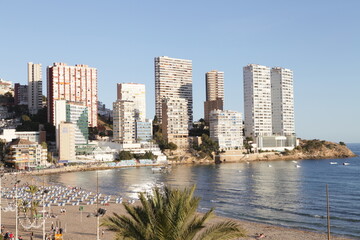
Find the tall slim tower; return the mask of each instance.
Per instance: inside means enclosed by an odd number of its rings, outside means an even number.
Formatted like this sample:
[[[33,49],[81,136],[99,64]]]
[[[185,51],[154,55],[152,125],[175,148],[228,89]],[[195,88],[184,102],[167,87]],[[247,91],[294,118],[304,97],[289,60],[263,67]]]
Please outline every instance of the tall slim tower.
[[[271,69],[271,87],[272,109],[272,121],[273,133],[277,135],[283,135],[287,136],[295,134],[294,107],[293,79],[293,72],[289,69],[276,67]]]
[[[42,108],[42,75],[41,64],[35,64],[29,61],[28,66],[28,108],[30,113],[33,114],[37,114],[38,110]]]
[[[162,122],[162,102],[164,98],[181,98],[187,101],[188,125],[190,127],[192,123],[193,119],[193,108],[192,85],[192,61],[188,60],[171,58],[164,56],[154,58],[155,66],[155,99],[156,115],[159,121]]]
[[[47,78],[48,108],[48,121],[54,125],[54,116],[55,100],[67,100],[73,102],[80,102],[88,107],[88,123],[90,127],[97,127],[97,103],[98,99],[97,86],[97,69],[89,67],[86,65],[82,65],[68,66],[64,63],[54,63],[53,66],[49,66],[47,69]]]
[[[271,89],[271,83],[270,68],[268,67],[255,64],[251,64],[243,67],[244,87],[244,93],[245,133],[245,137],[272,136],[272,124]]]
[[[113,104],[113,140],[120,143],[125,144],[134,143],[136,140],[136,132],[135,109],[135,105],[133,101],[123,100],[117,99]]]
[[[211,70],[213,71],[208,72],[205,74],[206,82],[206,100],[204,103],[204,119],[208,124],[209,122],[209,116],[211,111],[216,109],[223,110],[224,98],[224,72],[222,72],[215,70]]]
[[[119,83],[121,84],[117,84],[117,98],[118,100],[122,100],[133,101],[136,114],[136,120],[143,121],[145,121],[146,117],[146,95],[145,86],[144,84],[130,83]]]
[[[213,71],[208,72],[205,74],[206,82],[206,101],[209,101],[219,99],[224,99],[224,72],[222,72],[215,70],[211,70]]]

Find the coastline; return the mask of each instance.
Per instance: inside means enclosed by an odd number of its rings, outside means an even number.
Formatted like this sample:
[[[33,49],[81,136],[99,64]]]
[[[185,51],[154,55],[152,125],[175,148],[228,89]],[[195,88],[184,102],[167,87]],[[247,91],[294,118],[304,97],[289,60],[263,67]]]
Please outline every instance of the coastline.
[[[60,213],[60,209],[65,207],[53,206],[51,207],[51,211],[57,218],[51,218],[46,220],[46,231],[49,231],[52,223],[60,225],[65,230],[64,239],[77,239],[86,237],[88,239],[92,239],[96,237],[96,218],[86,216],[90,213],[94,213],[96,209],[96,204],[92,205],[84,205],[84,211],[80,212],[78,206],[65,205],[66,213]],[[263,233],[267,237],[264,239],[301,240],[305,239],[310,240],[326,239],[326,234],[324,233],[313,232],[299,229],[289,228],[267,224],[234,219],[230,219],[231,220],[237,222],[241,227],[245,229],[247,233],[247,237],[239,238],[239,240],[249,240],[256,239],[257,234]],[[15,231],[15,212],[2,212],[2,223],[5,227],[5,231]],[[110,216],[114,212],[121,214],[125,214],[125,210],[123,204],[110,203],[109,205],[102,205],[98,206],[107,210],[106,216]],[[42,239],[42,228],[38,229],[33,229],[26,231],[21,227],[19,227],[19,234],[25,239],[30,239],[31,232],[34,232],[35,239]],[[25,175],[18,175],[17,177],[24,184],[28,183],[39,182],[39,176]],[[15,177],[16,176],[7,174],[3,180],[4,187],[12,187]],[[115,234],[100,227],[100,233],[105,230],[104,235],[100,236],[102,240],[109,240],[114,238]],[[219,216],[216,216],[207,223],[211,224],[225,219],[230,220],[227,218]],[[332,236],[332,239],[339,240],[349,240],[349,238],[338,236]],[[3,205],[10,200],[3,198],[3,199]]]
[[[237,160],[225,160],[215,162],[214,160],[207,160],[209,159],[182,161],[168,161],[168,165],[174,166],[179,165],[208,165],[228,163],[249,163],[253,162],[274,161],[286,161],[309,160],[332,159],[343,159],[356,157],[358,155],[349,156],[341,158],[337,156],[309,157],[310,156],[305,157],[285,156],[279,156],[274,153],[262,153],[260,154],[245,154],[249,157],[243,157]],[[109,166],[105,163],[101,163],[96,165],[83,165],[67,166],[63,166],[56,168],[51,168],[38,170],[28,171],[24,171],[17,174],[41,175],[45,174],[46,175],[61,173],[71,172],[90,171],[102,170],[115,169],[139,167],[152,167],[163,166],[165,163],[144,164],[140,164],[125,166]]]

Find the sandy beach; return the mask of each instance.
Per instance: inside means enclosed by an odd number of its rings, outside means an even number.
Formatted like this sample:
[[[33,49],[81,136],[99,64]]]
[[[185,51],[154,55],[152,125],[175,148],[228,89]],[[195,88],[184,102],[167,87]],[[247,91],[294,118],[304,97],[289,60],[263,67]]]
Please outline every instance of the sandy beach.
[[[64,231],[63,239],[69,240],[84,239],[96,239],[96,217],[86,217],[90,214],[95,213],[96,209],[96,204],[92,205],[83,205],[83,211],[79,210],[80,206],[67,205],[63,207],[59,206],[52,206],[46,209],[55,216],[54,217],[46,219],[46,232],[51,232],[51,226],[62,228]],[[258,234],[263,233],[266,237],[263,239],[291,240],[314,240],[327,239],[327,235],[319,233],[281,227],[245,221],[233,220],[240,224],[247,232],[247,237],[243,238],[239,238],[246,240],[255,239]],[[7,231],[15,233],[15,212],[7,211],[8,212],[2,211],[2,223],[4,226],[4,231]],[[29,184],[35,184],[42,187],[42,178],[38,176],[26,175],[23,174],[16,177],[21,180],[19,187]],[[32,232],[34,233],[34,239],[42,239],[42,228],[26,230],[19,223],[19,235],[24,239],[29,239]],[[111,202],[108,204],[98,206],[107,210],[105,216],[110,215],[114,212],[122,214],[126,212],[122,204]],[[15,175],[5,175],[2,179],[2,186],[10,188],[14,186],[15,179]],[[113,239],[114,234],[101,227],[100,229],[100,239],[107,240]],[[2,207],[4,208],[10,200],[2,197]],[[215,217],[208,224],[225,219],[221,217]],[[331,239],[339,240],[343,239],[344,240],[349,238],[331,236],[333,237]],[[61,213],[60,209],[66,209],[66,213]],[[100,223],[102,217],[100,217]]]

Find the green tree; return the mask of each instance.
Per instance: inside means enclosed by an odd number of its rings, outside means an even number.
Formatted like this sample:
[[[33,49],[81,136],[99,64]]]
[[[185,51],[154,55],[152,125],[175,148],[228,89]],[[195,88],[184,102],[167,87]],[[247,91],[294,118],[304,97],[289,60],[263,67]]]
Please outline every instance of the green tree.
[[[150,151],[146,151],[144,155],[143,154],[144,159],[149,159],[153,160],[157,159],[157,156],[155,155]]]
[[[343,146],[347,146],[346,145],[344,142],[340,141],[339,144]]]
[[[21,116],[21,119],[23,123],[29,121],[31,121],[31,119],[27,114],[26,116],[25,114]]]
[[[194,196],[195,186],[181,190],[166,187],[162,189],[154,188],[152,195],[146,195],[140,192],[139,197],[141,205],[135,206],[124,203],[127,215],[120,215],[114,212],[112,216],[106,217],[102,222],[102,226],[106,226],[109,230],[116,233],[115,239],[140,240],[227,240],[245,236],[244,230],[237,224],[232,221],[226,221],[209,225],[205,225],[208,220],[214,215],[214,208],[204,214],[198,214],[197,209],[201,198]]]
[[[3,161],[5,157],[6,153],[6,141],[0,139],[0,161]]]
[[[41,145],[43,149],[47,149],[48,146],[46,142],[42,142]]]
[[[171,150],[176,150],[178,147],[175,143],[171,142],[169,142],[167,148]]]
[[[247,151],[247,153],[251,153],[252,151],[252,144],[251,144],[253,141],[252,137],[246,137],[243,143],[244,145],[244,147]]]
[[[134,158],[133,154],[129,151],[120,151],[118,155],[117,161],[118,160],[130,160]]]
[[[200,146],[195,148],[197,150],[202,152],[211,157],[213,157],[212,154],[214,152],[218,152],[219,150],[219,146],[217,142],[212,140],[208,135],[204,134],[201,137],[201,142]]]

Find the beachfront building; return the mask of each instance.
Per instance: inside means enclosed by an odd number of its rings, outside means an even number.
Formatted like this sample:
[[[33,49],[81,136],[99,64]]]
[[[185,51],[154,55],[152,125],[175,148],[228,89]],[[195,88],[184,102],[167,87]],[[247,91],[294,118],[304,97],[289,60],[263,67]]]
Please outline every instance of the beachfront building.
[[[286,136],[290,136],[295,135],[294,106],[293,80],[293,72],[289,69],[282,68],[278,67],[271,68],[271,88],[272,110],[272,122],[273,134],[278,135]]]
[[[243,126],[241,113],[235,111],[225,110],[214,110],[210,112],[210,138],[218,143],[221,150],[226,150],[241,149],[243,146]]]
[[[254,138],[258,136],[272,136],[272,113],[271,90],[271,81],[270,68],[256,64],[249,64],[243,68],[244,86],[244,98],[245,132],[245,136]]]
[[[62,122],[58,124],[57,135],[57,142],[59,147],[58,149],[59,157],[59,161],[71,161],[76,159],[76,149],[75,145],[76,137],[76,126],[74,123],[70,122]]]
[[[47,163],[47,149],[42,147],[41,145],[35,142],[30,141],[23,139],[14,139],[9,145],[7,153],[5,156],[5,163],[10,166],[14,167],[14,168],[23,170],[26,169],[34,168],[38,166],[45,166]]]
[[[152,120],[148,119],[145,119],[145,121],[136,121],[136,141],[139,142],[147,142],[152,140]]]
[[[214,70],[210,71],[205,74],[206,84],[206,100],[204,103],[204,118],[205,122],[209,123],[209,116],[211,111],[217,109],[223,110],[224,98],[224,72]]]
[[[31,62],[27,63],[28,69],[28,108],[30,113],[33,114],[37,114],[37,113],[42,107],[42,75],[41,64],[35,64]]]
[[[191,127],[193,119],[193,107],[192,84],[192,61],[188,60],[172,58],[164,56],[154,58],[155,66],[155,112],[159,122],[162,123],[162,110],[163,102],[162,102],[164,98],[180,98],[185,100],[187,104],[187,111],[188,127]]]
[[[65,63],[54,63],[53,66],[49,66],[47,69],[47,83],[48,103],[47,101],[48,109],[48,121],[54,125],[55,125],[55,101],[60,100],[66,100],[72,102],[80,102],[88,107],[88,127],[97,127],[97,106],[98,96],[97,89],[98,91],[97,82],[97,69],[84,65],[67,66]]]
[[[131,101],[134,103],[134,107],[136,116],[135,115],[136,120],[143,121],[145,121],[146,115],[146,95],[145,86],[144,84],[132,83],[120,83],[118,84],[117,85],[117,100],[122,100]]]
[[[22,85],[19,83],[15,83],[14,86],[14,101],[15,105],[28,105],[28,86],[26,85]]]
[[[42,142],[46,142],[46,132],[44,131],[16,131],[16,129],[14,128],[12,129],[3,129],[1,130],[0,139],[6,142],[10,142],[15,139],[24,139],[29,141],[34,142],[41,144]]]
[[[135,104],[133,101],[125,100],[116,100],[113,104],[113,141],[124,144],[128,143],[132,143],[136,142],[136,113]]]
[[[88,139],[89,135],[88,130],[88,108],[82,103],[71,102],[63,100],[57,100],[55,103],[54,119],[57,136],[57,146],[58,150],[61,146],[60,145],[61,142],[59,138],[59,127],[60,123],[65,122],[73,123],[74,125],[75,137],[74,144],[77,148],[88,144]]]
[[[0,95],[3,95],[8,92],[12,94],[14,94],[14,90],[13,85],[11,81],[5,81],[5,80],[0,78]]]
[[[176,144],[180,148],[185,149],[189,147],[188,130],[188,104],[185,98],[164,98],[162,105],[162,115],[163,119],[161,124],[163,137],[168,143],[172,142]]]

